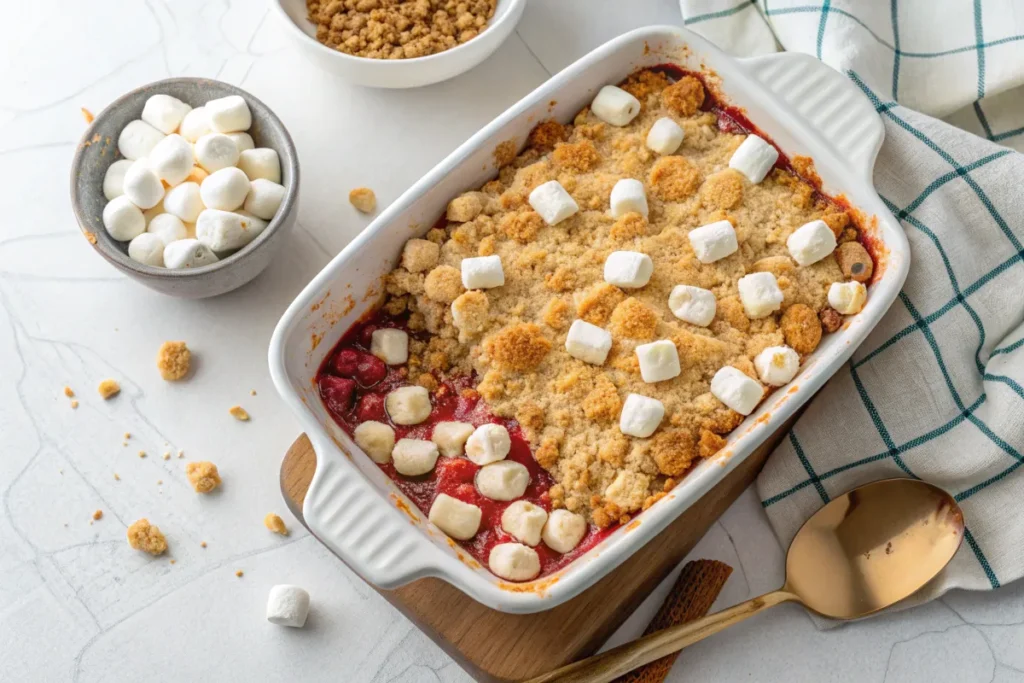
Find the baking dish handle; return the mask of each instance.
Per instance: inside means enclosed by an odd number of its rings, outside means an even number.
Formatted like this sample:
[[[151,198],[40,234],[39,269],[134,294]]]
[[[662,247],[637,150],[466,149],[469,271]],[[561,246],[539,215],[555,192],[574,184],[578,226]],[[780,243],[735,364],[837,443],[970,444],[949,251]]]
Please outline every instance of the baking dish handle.
[[[870,183],[874,164],[884,137],[884,128],[881,118],[868,98],[845,76],[810,55],[794,52],[784,52],[740,60],[754,77],[806,120],[835,151],[840,159],[859,175]]]

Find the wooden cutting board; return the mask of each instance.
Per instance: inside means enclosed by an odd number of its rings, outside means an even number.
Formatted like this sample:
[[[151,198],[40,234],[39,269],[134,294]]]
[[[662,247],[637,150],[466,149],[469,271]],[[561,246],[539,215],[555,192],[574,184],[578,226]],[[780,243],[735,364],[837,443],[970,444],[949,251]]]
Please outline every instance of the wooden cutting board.
[[[726,509],[754,479],[769,454],[791,423],[786,424],[723,480],[656,537],[606,577],[575,598],[548,611],[527,615],[508,615],[483,606],[442,580],[427,577],[392,591],[375,589],[433,640],[473,677],[481,681],[523,681],[595,652],[685,556]],[[302,522],[302,505],[317,464],[309,438],[302,434],[288,450],[281,467],[281,490],[292,513]]]

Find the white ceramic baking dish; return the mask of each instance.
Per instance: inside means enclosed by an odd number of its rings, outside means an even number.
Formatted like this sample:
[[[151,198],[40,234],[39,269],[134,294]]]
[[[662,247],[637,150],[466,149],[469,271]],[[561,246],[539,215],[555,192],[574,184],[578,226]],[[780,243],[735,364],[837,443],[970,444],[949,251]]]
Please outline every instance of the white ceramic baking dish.
[[[630,32],[598,48],[546,82],[467,141],[388,208],[307,286],[285,313],[273,335],[269,353],[270,371],[281,396],[298,416],[316,451],[317,468],[303,507],[304,520],[316,536],[366,580],[387,590],[428,575],[442,578],[489,607],[511,613],[529,613],[551,608],[585,590],[653,537],[732,470],[818,390],[850,356],[892,303],[907,275],[910,254],[905,234],[871,187],[872,168],[883,137],[883,123],[866,98],[846,78],[807,55],[781,54],[746,60],[735,60],[685,28],[651,27]],[[881,259],[866,308],[835,334],[829,335],[789,386],[778,389],[731,436],[722,454],[700,464],[666,497],[561,571],[528,584],[509,585],[482,568],[432,524],[330,418],[319,399],[314,379],[319,365],[344,332],[380,301],[381,277],[395,265],[406,239],[423,234],[443,212],[449,200],[465,190],[476,188],[496,174],[491,153],[499,142],[514,139],[521,146],[535,123],[549,117],[568,122],[604,84],[616,83],[635,70],[668,62],[708,73],[728,103],[744,108],[749,118],[791,155],[811,156],[828,194],[841,194],[864,213]]]

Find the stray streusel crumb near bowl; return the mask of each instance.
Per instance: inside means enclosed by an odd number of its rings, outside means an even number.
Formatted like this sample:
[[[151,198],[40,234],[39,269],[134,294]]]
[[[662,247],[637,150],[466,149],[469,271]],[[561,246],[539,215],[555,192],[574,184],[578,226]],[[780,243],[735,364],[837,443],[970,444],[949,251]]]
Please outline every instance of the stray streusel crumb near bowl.
[[[290,533],[289,532],[282,518],[275,513],[268,513],[264,519],[264,523],[267,529],[275,533],[286,536]]]
[[[141,518],[129,526],[127,530],[127,538],[130,546],[135,549],[143,551],[155,556],[162,554],[167,550],[168,544],[165,537],[158,527],[150,524],[148,518]]]
[[[191,365],[191,353],[185,341],[167,341],[162,344],[158,352],[157,361],[157,366],[163,379],[169,381],[179,381],[188,375]]]
[[[198,493],[210,493],[222,484],[217,467],[214,463],[207,461],[194,461],[187,463],[185,468],[187,476],[194,489]]]

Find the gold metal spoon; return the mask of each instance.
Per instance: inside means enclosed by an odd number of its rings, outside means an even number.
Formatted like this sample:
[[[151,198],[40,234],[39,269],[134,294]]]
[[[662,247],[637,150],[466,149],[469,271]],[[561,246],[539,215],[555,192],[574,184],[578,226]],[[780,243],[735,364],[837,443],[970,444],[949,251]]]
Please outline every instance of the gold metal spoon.
[[[782,588],[698,620],[665,629],[533,679],[527,683],[603,683],[686,647],[775,605],[794,601],[823,616],[843,620],[862,618],[891,606],[922,588],[948,564],[964,539],[963,513],[952,496],[936,486],[914,479],[889,479],[866,484],[833,500],[812,516],[799,530],[790,546],[786,563],[786,581]]]

